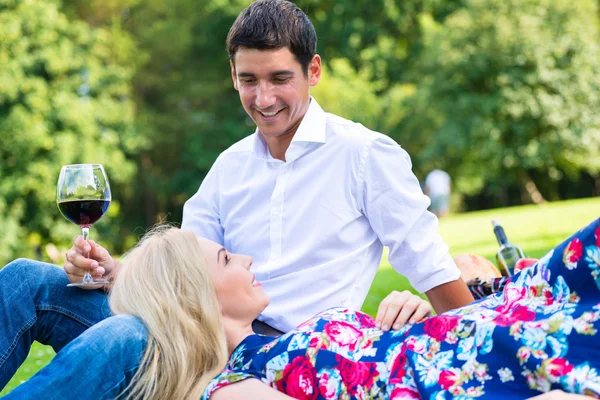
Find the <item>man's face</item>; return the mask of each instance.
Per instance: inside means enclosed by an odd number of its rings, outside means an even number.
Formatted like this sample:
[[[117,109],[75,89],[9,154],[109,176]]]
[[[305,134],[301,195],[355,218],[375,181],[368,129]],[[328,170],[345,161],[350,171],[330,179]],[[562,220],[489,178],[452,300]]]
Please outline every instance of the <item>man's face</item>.
[[[295,132],[309,106],[309,88],[317,84],[320,78],[321,66],[320,56],[315,55],[308,66],[308,76],[305,75],[300,64],[288,48],[283,48],[272,50],[263,50],[251,49],[241,47],[234,56],[235,66],[231,62],[231,69],[234,86],[239,93],[243,107],[256,124],[260,132],[267,138],[296,133]]]

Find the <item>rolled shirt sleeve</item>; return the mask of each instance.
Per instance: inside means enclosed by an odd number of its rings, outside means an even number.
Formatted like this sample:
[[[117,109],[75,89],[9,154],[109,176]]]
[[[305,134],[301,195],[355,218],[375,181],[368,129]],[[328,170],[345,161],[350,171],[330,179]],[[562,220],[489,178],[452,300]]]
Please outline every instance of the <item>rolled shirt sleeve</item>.
[[[362,159],[363,175],[359,181],[363,182],[361,196],[363,212],[368,218],[372,228],[383,244],[389,248],[389,260],[394,269],[408,278],[412,286],[420,292],[425,292],[439,285],[456,280],[460,277],[460,271],[456,266],[449,253],[449,249],[438,233],[438,220],[433,214],[427,211],[429,200],[422,192],[418,181],[412,170],[409,154],[390,138],[380,134],[364,150]]]

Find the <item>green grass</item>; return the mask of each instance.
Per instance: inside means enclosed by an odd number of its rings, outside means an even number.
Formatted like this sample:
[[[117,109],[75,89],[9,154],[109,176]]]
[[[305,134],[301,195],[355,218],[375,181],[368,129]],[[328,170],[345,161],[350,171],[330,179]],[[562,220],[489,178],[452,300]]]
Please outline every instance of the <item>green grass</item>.
[[[528,257],[539,258],[576,231],[600,216],[600,198],[589,199],[552,203],[540,206],[523,206],[467,213],[450,216],[440,221],[439,231],[448,245],[453,256],[464,253],[479,254],[493,261],[498,246],[492,230],[491,218],[499,218],[510,240],[522,247]],[[379,270],[362,310],[374,316],[380,300],[393,290],[413,290],[407,280],[396,272],[389,264],[386,252],[382,259]],[[55,353],[48,347],[35,343],[27,359],[0,395],[4,395],[31,376],[50,361]]]
[[[600,216],[600,198],[587,199],[550,203],[539,206],[532,205],[489,210],[453,215],[440,220],[439,232],[450,248],[450,253],[454,256],[465,253],[474,253],[487,258],[495,263],[495,253],[498,247],[491,224],[493,217],[500,220],[510,241],[520,246],[527,257],[539,258],[581,228]],[[380,300],[393,290],[413,290],[407,279],[396,273],[389,263],[385,252],[380,267],[362,310],[374,316]]]
[[[0,396],[6,395],[20,384],[27,380],[48,363],[49,363],[55,354],[51,347],[43,345],[37,342],[34,342],[28,357],[11,380],[4,389],[0,392]]]

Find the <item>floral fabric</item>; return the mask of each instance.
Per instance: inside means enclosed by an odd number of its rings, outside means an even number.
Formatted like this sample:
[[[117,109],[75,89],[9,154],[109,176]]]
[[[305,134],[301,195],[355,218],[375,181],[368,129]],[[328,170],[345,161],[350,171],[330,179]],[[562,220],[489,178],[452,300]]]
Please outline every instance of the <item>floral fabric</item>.
[[[246,338],[233,353],[224,371],[211,382],[203,396],[207,400],[216,389],[249,378],[255,378],[296,399],[393,399],[422,398],[426,399],[525,398],[554,389],[597,396],[600,391],[600,337],[597,333],[600,326],[600,222],[595,221],[549,253],[536,264],[513,276],[502,292],[483,299],[465,307],[430,318],[423,322],[397,331],[384,332],[376,328],[372,318],[362,313],[340,308],[324,311],[291,332],[276,339],[255,335]]]

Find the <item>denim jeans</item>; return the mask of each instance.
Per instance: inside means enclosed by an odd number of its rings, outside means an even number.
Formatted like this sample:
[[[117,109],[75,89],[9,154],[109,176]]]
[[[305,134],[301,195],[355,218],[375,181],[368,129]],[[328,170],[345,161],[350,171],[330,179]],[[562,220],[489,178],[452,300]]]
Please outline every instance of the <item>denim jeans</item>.
[[[89,291],[74,287],[67,287],[68,279],[63,269],[54,265],[23,259],[19,259],[9,264],[0,271],[0,388],[4,387],[25,359],[34,340],[53,347],[57,354],[51,363],[26,382],[7,395],[3,399],[106,399],[115,398],[129,384],[139,364],[147,343],[147,333],[141,321],[130,315],[111,316],[106,294],[100,290]]]

